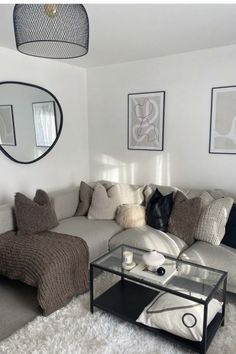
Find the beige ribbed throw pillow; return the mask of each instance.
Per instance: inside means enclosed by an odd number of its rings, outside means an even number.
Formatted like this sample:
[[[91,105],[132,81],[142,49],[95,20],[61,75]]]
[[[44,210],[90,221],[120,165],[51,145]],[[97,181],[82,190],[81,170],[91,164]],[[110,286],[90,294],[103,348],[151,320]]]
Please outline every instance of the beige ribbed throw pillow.
[[[115,219],[115,215],[117,207],[122,204],[141,204],[144,198],[143,193],[143,187],[139,187],[134,190],[134,186],[123,184],[117,184],[107,189],[102,184],[98,183],[95,187],[93,192],[92,201],[88,213],[88,218],[90,219],[111,220]]]
[[[214,245],[219,245],[224,237],[225,232],[225,228],[233,202],[233,199],[229,197],[225,198],[221,198],[213,201],[207,206],[206,206],[201,214],[195,233],[195,239],[203,241],[210,243]]]

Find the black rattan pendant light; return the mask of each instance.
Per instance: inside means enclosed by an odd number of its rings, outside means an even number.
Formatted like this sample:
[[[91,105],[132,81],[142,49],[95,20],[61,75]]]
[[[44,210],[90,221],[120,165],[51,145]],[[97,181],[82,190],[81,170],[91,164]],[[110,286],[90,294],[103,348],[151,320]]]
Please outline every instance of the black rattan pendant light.
[[[87,13],[83,5],[79,4],[19,4],[14,7],[13,17],[16,43],[17,49],[21,52],[28,55],[39,57],[59,59],[65,59],[79,57],[88,53],[89,31],[89,23]]]

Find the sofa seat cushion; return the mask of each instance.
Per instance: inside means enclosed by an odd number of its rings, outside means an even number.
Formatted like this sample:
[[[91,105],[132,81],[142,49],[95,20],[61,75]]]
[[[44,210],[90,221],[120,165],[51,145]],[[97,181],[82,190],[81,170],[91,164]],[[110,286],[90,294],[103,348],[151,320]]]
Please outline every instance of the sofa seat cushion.
[[[102,220],[88,220],[88,218],[84,216],[79,216],[66,219],[60,221],[58,226],[54,228],[51,231],[68,234],[74,236],[79,236],[86,241],[89,248],[89,257],[91,261],[100,256],[108,251],[108,242],[110,238],[123,229],[123,228],[114,221],[110,220],[106,221]]]
[[[112,249],[122,244],[139,248],[143,249],[154,250],[176,257],[177,257],[182,250],[187,247],[185,242],[174,235],[157,230],[147,225],[139,228],[128,229],[112,237],[112,238],[109,242],[109,248]]]
[[[197,241],[190,247],[181,254],[180,258],[187,260],[191,262],[222,270],[228,272],[227,290],[236,293],[236,271],[235,273],[236,265],[236,250],[233,249],[224,245],[217,246],[203,241]]]

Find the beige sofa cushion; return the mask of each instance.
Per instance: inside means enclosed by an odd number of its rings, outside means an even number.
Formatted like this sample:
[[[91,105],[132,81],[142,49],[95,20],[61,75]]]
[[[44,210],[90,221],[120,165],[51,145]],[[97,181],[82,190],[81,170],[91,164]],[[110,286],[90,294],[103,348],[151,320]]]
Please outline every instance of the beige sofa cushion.
[[[107,189],[104,185],[99,183],[95,186],[93,194],[92,201],[88,213],[88,219],[109,220],[113,220],[115,217],[116,210],[119,205],[124,204],[140,204],[144,201],[143,190],[144,187],[137,187],[136,190],[134,186],[125,184],[116,184]]]
[[[214,245],[219,245],[223,238],[225,233],[225,228],[233,202],[232,198],[226,197],[228,198],[222,198],[215,200],[205,207],[205,208],[201,214],[197,227],[195,231],[195,239],[203,241],[210,243]]]
[[[228,272],[227,290],[236,293],[236,251],[226,246],[216,246],[209,243],[198,241],[193,244],[192,246],[187,249],[181,254],[180,258],[187,260],[191,262],[203,265]],[[202,278],[204,278],[204,269],[203,271]]]
[[[204,192],[208,192],[213,198],[213,199],[217,199],[225,197],[229,197],[233,198],[235,203],[236,203],[236,194],[226,191],[228,190],[218,189],[209,189],[205,190],[201,189],[191,189],[181,188],[181,189],[188,198],[191,198],[199,196]]]
[[[188,246],[185,242],[174,235],[157,230],[147,225],[140,228],[136,228],[128,229],[120,233],[113,237],[109,242],[109,248],[112,249],[122,244],[148,250],[156,250],[163,253],[176,257],[180,254],[181,251],[185,249]]]
[[[74,236],[79,236],[87,242],[89,249],[89,257],[91,261],[105,253],[108,252],[108,242],[110,238],[124,229],[113,220],[88,220],[88,218],[84,216],[79,216],[66,219],[60,221],[58,226],[51,231],[68,234]]]
[[[50,198],[52,199],[57,218],[59,220],[74,216],[75,213],[78,206],[79,198],[79,188],[77,187],[69,187],[71,188],[62,189],[59,191],[57,191],[49,193]]]

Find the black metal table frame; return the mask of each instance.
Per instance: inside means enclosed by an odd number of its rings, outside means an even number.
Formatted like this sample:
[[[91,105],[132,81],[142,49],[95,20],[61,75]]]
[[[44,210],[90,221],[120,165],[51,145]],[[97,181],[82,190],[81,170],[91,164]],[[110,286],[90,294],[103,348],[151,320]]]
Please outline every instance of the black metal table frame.
[[[94,283],[93,285],[94,277],[94,268],[110,273],[120,276],[122,282],[126,279],[130,280],[143,286],[145,286],[161,291],[165,291],[189,300],[194,301],[203,305],[204,307],[203,330],[203,336],[201,342],[194,342],[166,332],[161,330],[150,327],[137,322],[135,322],[136,325],[143,327],[153,332],[159,332],[166,333],[172,337],[185,344],[197,350],[199,353],[204,354],[206,353],[209,346],[217,331],[220,326],[224,326],[225,316],[226,295],[227,279],[227,272],[209,267],[208,267],[184,260],[172,257],[168,255],[168,258],[181,263],[192,266],[196,266],[205,270],[215,271],[222,274],[221,278],[218,281],[207,298],[206,300],[187,295],[166,287],[159,284],[155,284],[151,282],[141,279],[135,277],[131,275],[123,272],[123,269],[121,265],[122,272],[110,269],[101,265],[95,263],[97,262],[120,248],[122,253],[124,247],[125,247],[142,252],[148,251],[134,247],[131,247],[127,245],[121,245],[103,255],[90,263],[90,312],[93,313],[94,311],[94,306],[101,309],[112,313],[111,311],[107,310],[96,305],[94,297]],[[219,288],[223,282],[223,297],[222,312],[218,323],[215,327],[213,333],[212,332],[209,338],[208,334],[207,318],[208,312],[208,305],[215,293]],[[133,323],[135,321],[130,321],[126,317],[125,320]],[[116,315],[123,319],[125,319],[117,313]],[[122,257],[121,260],[122,263]]]

